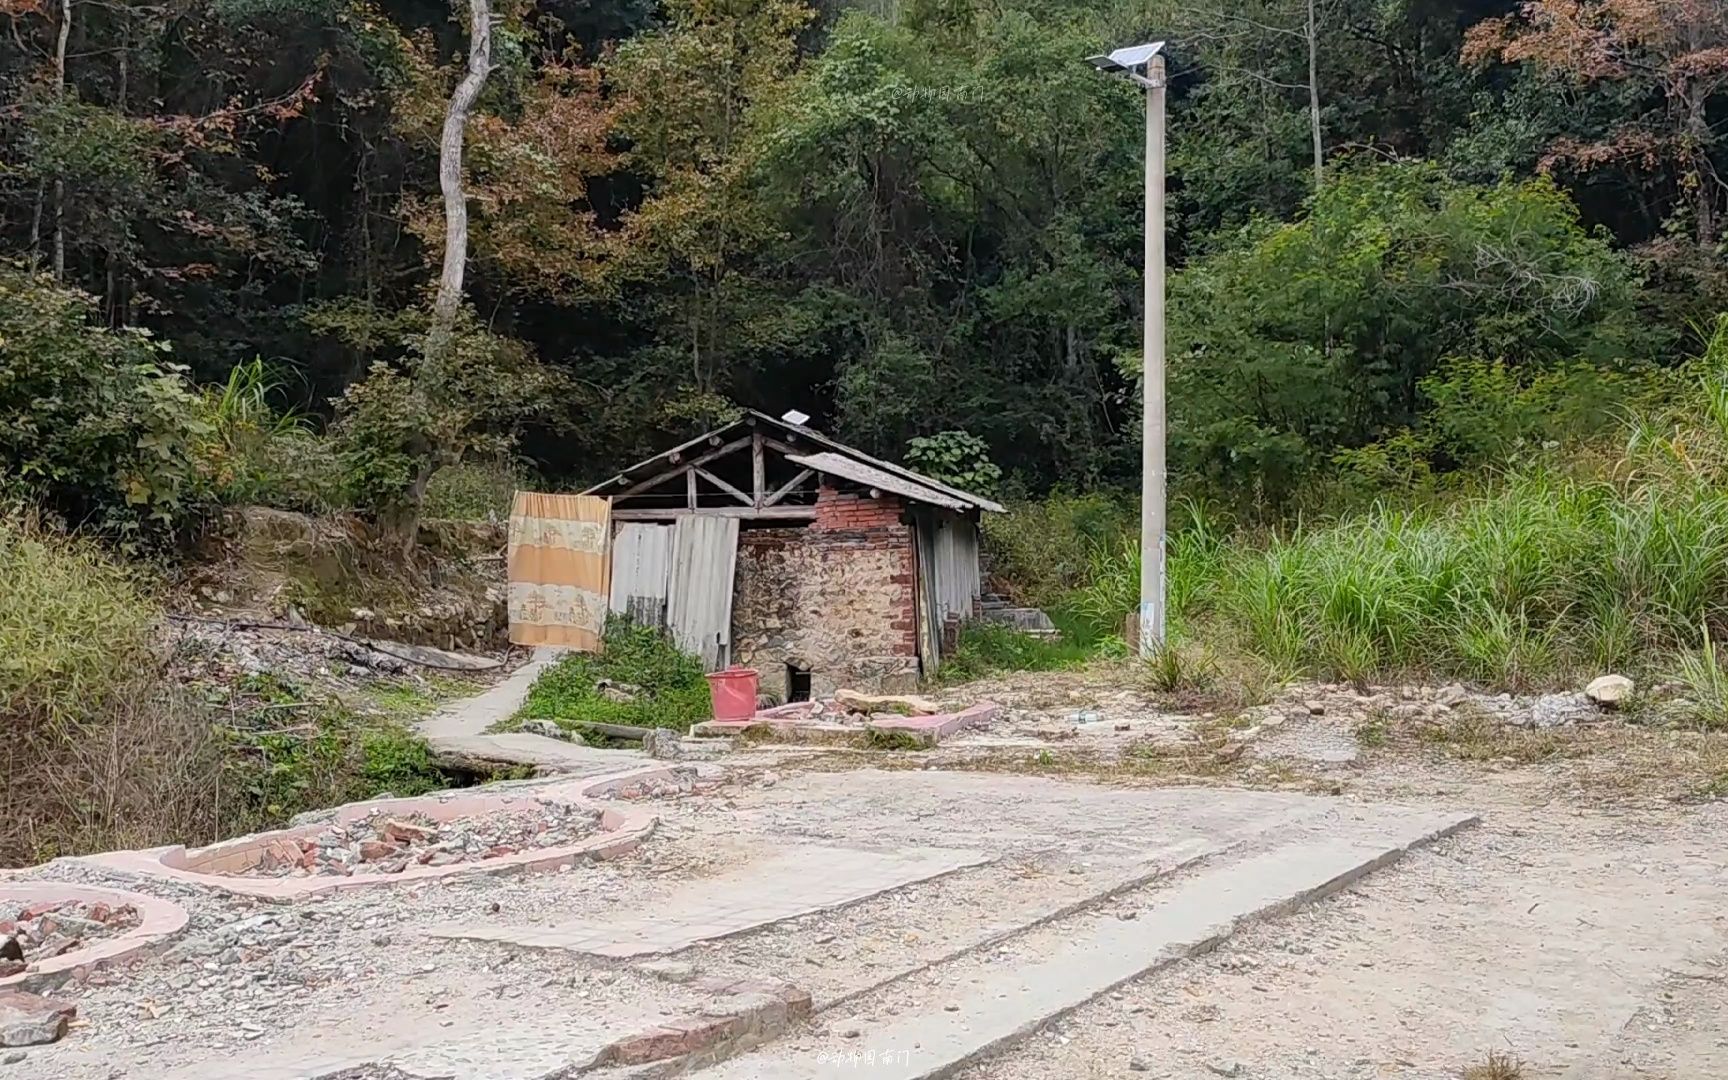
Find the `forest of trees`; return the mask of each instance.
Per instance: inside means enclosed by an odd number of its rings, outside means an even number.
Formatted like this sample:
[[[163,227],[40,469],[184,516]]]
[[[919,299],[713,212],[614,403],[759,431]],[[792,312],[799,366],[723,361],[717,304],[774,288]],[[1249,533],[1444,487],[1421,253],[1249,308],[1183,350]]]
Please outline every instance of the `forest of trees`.
[[[1140,343],[1141,96],[1081,62],[1099,49],[1156,37],[1171,41],[1171,406],[1174,488],[1262,514],[1298,508],[1341,476],[1424,475],[1506,460],[1510,445],[1585,424],[1696,349],[1696,331],[1728,306],[1728,5],[1710,0],[491,0],[483,83],[462,137],[469,248],[462,308],[441,340],[433,300],[445,251],[439,144],[474,42],[471,0],[0,0],[0,492],[49,503],[71,524],[117,525],[223,498],[391,510],[433,470],[468,458],[534,469],[551,485],[581,482],[700,430],[739,406],[803,410],[834,435],[897,458],[915,438],[962,432],[979,440],[1013,492],[1132,486],[1138,459],[1135,385]],[[244,436],[270,434],[266,461]]]

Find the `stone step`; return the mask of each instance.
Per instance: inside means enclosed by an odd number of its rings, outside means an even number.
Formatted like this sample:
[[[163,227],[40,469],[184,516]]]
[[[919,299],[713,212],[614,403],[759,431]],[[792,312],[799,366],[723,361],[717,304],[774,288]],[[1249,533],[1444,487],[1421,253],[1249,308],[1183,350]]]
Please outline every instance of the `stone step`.
[[[986,957],[970,956],[893,987],[878,1000],[861,999],[825,1016],[827,1030],[760,1049],[695,1074],[707,1080],[833,1080],[860,1075],[916,1080],[955,1076],[972,1063],[1017,1043],[1049,1022],[1133,979],[1214,948],[1249,921],[1282,915],[1338,891],[1411,850],[1477,823],[1473,815],[1411,811],[1390,815],[1372,830],[1332,840],[1305,837],[1147,893],[1139,906],[1127,895],[1114,913],[1088,912],[1045,925]],[[903,1011],[898,1005],[917,1000],[924,1008]]]

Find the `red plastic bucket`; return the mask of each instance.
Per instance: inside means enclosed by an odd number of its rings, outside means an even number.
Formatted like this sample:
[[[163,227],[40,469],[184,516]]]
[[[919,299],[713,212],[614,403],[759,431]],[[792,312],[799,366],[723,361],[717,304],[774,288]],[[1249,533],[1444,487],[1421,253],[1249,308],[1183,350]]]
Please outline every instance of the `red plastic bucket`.
[[[706,674],[710,687],[714,718],[721,721],[732,721],[750,719],[756,712],[759,681],[759,673],[753,669],[734,667],[727,670]]]

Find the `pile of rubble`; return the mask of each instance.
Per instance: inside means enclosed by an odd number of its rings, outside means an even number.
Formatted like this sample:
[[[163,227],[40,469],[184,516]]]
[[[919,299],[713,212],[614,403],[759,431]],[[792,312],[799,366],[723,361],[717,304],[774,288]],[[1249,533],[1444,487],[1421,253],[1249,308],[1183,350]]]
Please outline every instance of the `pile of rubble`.
[[[902,695],[870,695],[851,690],[837,690],[833,698],[812,701],[809,706],[810,719],[826,722],[860,726],[897,721],[907,717],[934,715],[944,711],[939,704],[922,697]]]
[[[140,925],[142,916],[132,904],[116,906],[105,903],[66,900],[37,902],[25,907],[0,911],[0,978],[23,973],[32,964],[82,948],[95,941],[117,935]]]
[[[520,852],[573,845],[593,833],[600,825],[600,811],[587,807],[545,800],[536,809],[468,817],[439,822],[422,815],[394,817],[382,813],[347,825],[333,824],[319,834],[298,841],[298,856],[288,858],[277,852],[267,853],[261,862],[240,876],[261,877],[351,876],[396,874],[414,865],[439,867],[498,858]]]
[[[674,766],[661,773],[651,773],[629,781],[603,794],[602,797],[630,801],[645,799],[677,798],[711,793],[721,786],[720,780],[702,780],[694,767]]]

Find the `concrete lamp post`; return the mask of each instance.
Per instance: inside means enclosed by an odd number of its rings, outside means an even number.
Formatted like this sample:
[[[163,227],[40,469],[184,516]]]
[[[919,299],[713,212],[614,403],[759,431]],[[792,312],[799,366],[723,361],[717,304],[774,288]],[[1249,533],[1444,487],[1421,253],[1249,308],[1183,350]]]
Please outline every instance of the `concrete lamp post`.
[[[1147,91],[1145,178],[1142,536],[1142,559],[1139,616],[1139,651],[1142,656],[1154,655],[1166,642],[1166,532],[1165,313],[1165,121],[1167,80],[1163,41],[1122,48],[1086,60],[1100,71],[1123,75]]]

